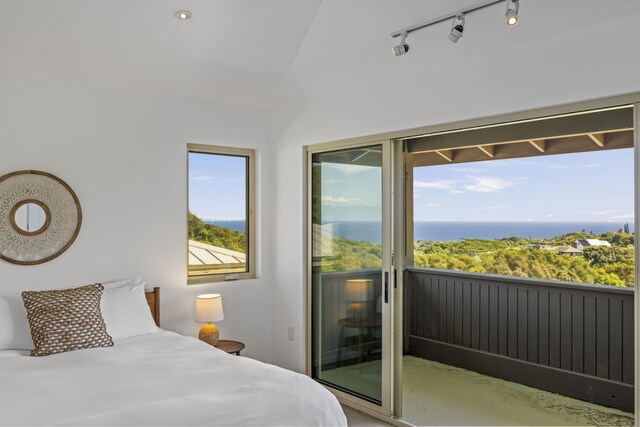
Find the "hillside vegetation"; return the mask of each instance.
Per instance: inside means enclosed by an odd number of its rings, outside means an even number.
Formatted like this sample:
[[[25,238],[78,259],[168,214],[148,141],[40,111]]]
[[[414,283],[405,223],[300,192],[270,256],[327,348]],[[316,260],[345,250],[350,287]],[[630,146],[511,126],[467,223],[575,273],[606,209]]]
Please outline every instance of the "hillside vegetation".
[[[617,286],[634,286],[635,277],[634,264],[634,235],[623,232],[609,232],[596,235],[584,231],[564,235],[545,240],[514,237],[499,239],[464,239],[460,241],[441,242],[437,241],[416,241],[414,248],[414,266],[423,267],[514,276]],[[381,246],[374,243],[336,238],[333,241],[333,255],[323,268],[324,271],[337,271],[381,267]],[[561,255],[554,248],[571,245],[576,239],[594,238],[608,241],[612,246],[586,247],[580,256]]]
[[[189,213],[188,222],[188,233],[189,239],[242,253],[246,253],[246,234],[227,228],[206,223],[192,213]]]

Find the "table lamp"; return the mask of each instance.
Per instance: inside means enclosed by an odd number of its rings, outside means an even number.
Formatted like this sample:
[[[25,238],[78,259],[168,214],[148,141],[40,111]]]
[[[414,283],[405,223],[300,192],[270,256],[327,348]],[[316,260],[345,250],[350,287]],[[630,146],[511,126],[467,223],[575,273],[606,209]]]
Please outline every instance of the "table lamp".
[[[348,307],[347,312],[347,317],[363,319],[367,314],[367,303],[370,299],[369,293],[373,283],[373,279],[350,279],[345,281],[345,297],[347,301],[351,303]]]
[[[198,295],[196,299],[196,312],[195,316],[196,322],[205,323],[199,331],[199,339],[202,341],[214,346],[218,343],[219,335],[219,331],[217,327],[213,322],[222,321],[224,317],[221,295],[219,294],[206,294],[202,295]]]

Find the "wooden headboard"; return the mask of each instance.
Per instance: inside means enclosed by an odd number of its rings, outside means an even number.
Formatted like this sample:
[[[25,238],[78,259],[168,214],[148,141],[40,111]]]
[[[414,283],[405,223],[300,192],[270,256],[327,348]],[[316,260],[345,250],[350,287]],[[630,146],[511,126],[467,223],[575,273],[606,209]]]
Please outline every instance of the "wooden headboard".
[[[146,299],[151,311],[153,317],[157,326],[160,326],[160,287],[154,287],[152,291],[145,291]]]

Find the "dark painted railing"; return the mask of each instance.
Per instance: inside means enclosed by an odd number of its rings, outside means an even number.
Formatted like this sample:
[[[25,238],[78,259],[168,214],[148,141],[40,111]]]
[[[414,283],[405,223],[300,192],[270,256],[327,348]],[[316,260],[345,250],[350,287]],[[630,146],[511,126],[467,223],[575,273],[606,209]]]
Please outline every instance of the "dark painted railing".
[[[482,274],[433,269],[411,268],[407,270],[405,285],[405,331],[409,336],[408,353],[412,354],[602,404],[628,410],[633,410],[634,354],[634,289]]]
[[[382,285],[382,269],[372,269],[353,271],[326,272],[322,273],[314,269],[313,293],[314,297],[314,310],[320,310],[319,316],[315,316],[317,324],[315,325],[323,361],[331,363],[337,361],[338,350],[352,346],[348,336],[356,331],[346,330],[339,324],[339,320],[347,317],[349,303],[345,294],[345,282],[350,279],[373,279],[373,285],[369,291],[370,295],[367,307],[369,313],[365,316],[374,317],[376,309],[377,296],[381,295]],[[342,358],[347,358],[351,355],[346,351]]]

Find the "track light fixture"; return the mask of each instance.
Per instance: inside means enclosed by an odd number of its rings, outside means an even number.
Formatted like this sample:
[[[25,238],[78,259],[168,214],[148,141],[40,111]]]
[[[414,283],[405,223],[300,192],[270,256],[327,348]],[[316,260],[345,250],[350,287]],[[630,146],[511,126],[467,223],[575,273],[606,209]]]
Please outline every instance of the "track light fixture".
[[[517,25],[519,21],[518,13],[519,7],[519,0],[507,0],[507,5],[505,13],[505,22],[508,27],[513,27]]]
[[[456,11],[448,13],[418,24],[395,31],[390,34],[392,38],[400,37],[400,44],[391,48],[395,57],[403,55],[409,51],[409,46],[405,43],[405,39],[413,32],[433,25],[453,19],[452,26],[448,37],[453,43],[457,43],[463,36],[465,23],[465,16],[470,13],[495,5],[506,1],[507,5],[505,12],[505,22],[508,27],[513,27],[517,25],[519,21],[518,13],[520,0],[485,0],[478,3]]]
[[[408,35],[406,32],[401,35],[401,39],[399,45],[393,47],[392,50],[395,57],[403,55],[409,51],[409,46],[410,45],[406,44],[405,40]]]
[[[459,15],[453,19],[452,26],[448,39],[454,43],[457,43],[463,36],[465,21],[465,15]]]

